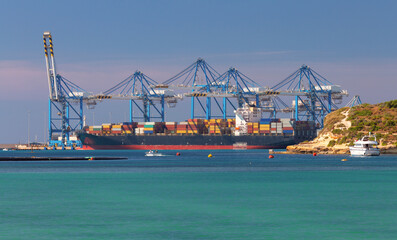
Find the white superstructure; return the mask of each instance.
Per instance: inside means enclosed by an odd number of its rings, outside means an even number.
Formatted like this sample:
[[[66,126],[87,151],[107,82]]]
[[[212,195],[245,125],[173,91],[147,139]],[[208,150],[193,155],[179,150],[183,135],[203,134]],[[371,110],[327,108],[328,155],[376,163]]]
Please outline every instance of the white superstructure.
[[[237,136],[247,134],[248,130],[247,129],[247,123],[250,122],[259,122],[261,118],[262,114],[261,109],[256,107],[250,106],[246,103],[243,108],[239,108],[234,111],[236,116],[235,135]]]
[[[350,147],[350,152],[352,156],[378,156],[380,155],[380,151],[379,148],[377,148],[378,143],[375,137],[375,140],[370,140],[370,134],[369,136],[365,136],[361,139],[355,142],[354,145],[355,146]]]

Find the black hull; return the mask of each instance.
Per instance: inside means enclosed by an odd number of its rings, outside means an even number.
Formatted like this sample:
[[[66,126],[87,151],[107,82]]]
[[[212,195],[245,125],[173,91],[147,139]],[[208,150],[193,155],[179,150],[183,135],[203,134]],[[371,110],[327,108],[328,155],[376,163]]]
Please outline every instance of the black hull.
[[[83,149],[166,149],[234,149],[238,148],[255,149],[279,149],[287,147],[285,146],[296,144],[303,141],[313,139],[315,135],[309,136],[279,135],[246,135],[242,136],[224,135],[99,135],[99,136],[82,132],[78,134],[78,135],[83,145]]]

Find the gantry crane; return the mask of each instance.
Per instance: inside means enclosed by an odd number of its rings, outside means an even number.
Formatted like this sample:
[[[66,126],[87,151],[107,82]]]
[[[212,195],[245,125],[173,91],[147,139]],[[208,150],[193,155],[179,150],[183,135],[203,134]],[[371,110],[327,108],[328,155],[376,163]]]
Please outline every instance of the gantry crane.
[[[231,98],[237,98],[239,107],[243,101],[248,102],[256,102],[256,106],[261,107],[263,112],[270,112],[272,117],[276,117],[276,112],[294,112],[294,117],[297,121],[302,120],[310,120],[316,122],[318,128],[322,128],[325,115],[338,108],[336,104],[341,104],[343,96],[348,96],[347,90],[342,90],[339,85],[335,85],[304,64],[303,66],[277,85],[271,88],[262,88],[253,81],[233,68],[232,68],[215,80],[218,91],[209,91],[199,96],[210,98],[224,97],[224,104],[226,99]],[[280,97],[294,97],[293,106],[289,107]],[[189,97],[197,96],[197,92],[195,91],[184,95]],[[230,83],[230,79],[234,79],[233,84]],[[226,107],[224,107],[224,119],[225,117]]]
[[[237,100],[237,104],[238,108],[243,107],[244,102],[249,104],[251,102],[255,102],[255,107],[260,107],[259,97],[256,93],[263,88],[253,80],[248,77],[236,69],[232,67],[218,78],[217,81],[221,87],[222,93],[234,95]],[[227,115],[226,116],[227,110],[227,102],[232,106],[235,111],[237,109],[233,104],[228,97],[223,97],[223,118],[226,119]]]
[[[159,89],[155,87],[159,83],[139,71],[137,71],[113,87],[107,90],[102,94],[93,96],[98,99],[109,99],[130,100],[130,123],[135,119],[140,119],[146,122],[148,122],[154,119],[159,119],[164,122],[165,118],[164,103],[167,103],[169,107],[175,106],[177,100],[183,97],[175,95],[173,91],[166,89]],[[141,114],[141,116],[134,115],[133,106],[137,108]],[[152,114],[151,107],[153,107],[157,115]],[[136,101],[142,101],[143,106],[140,106]]]
[[[179,73],[173,77],[165,81],[161,84],[156,87],[161,88],[180,88],[191,89],[192,93],[189,97],[191,97],[191,118],[204,118],[208,120],[214,117],[211,112],[211,97],[206,97],[206,102],[205,107],[199,97],[207,96],[207,93],[217,92],[221,87],[216,80],[220,75],[216,70],[206,63],[204,59],[200,58],[199,59]],[[202,110],[205,116],[200,116],[196,115],[195,106],[196,101],[198,103]],[[220,111],[222,109],[217,99],[215,97],[213,98]]]
[[[90,94],[86,91],[57,73],[54,54],[52,37],[50,32],[44,32],[43,37],[47,74],[49,90],[48,117],[48,124],[49,146],[63,146],[61,147],[69,146],[80,146],[81,142],[76,139],[70,139],[70,133],[83,128],[83,102],[89,105],[93,105],[96,104],[95,100],[90,98]]]
[[[363,104],[362,103],[361,99],[359,95],[355,95],[345,106],[346,107],[353,107],[359,105]]]
[[[343,96],[347,96],[348,94],[347,90],[342,90],[339,85],[335,85],[306,65],[302,65],[301,67],[285,79],[271,88],[271,89],[279,92],[284,95],[289,92],[294,96],[293,106],[294,110],[294,117],[297,121],[302,120],[310,120],[317,123],[318,128],[322,128],[325,115],[338,108],[336,104],[341,104]],[[279,90],[283,88],[287,88],[284,92]]]

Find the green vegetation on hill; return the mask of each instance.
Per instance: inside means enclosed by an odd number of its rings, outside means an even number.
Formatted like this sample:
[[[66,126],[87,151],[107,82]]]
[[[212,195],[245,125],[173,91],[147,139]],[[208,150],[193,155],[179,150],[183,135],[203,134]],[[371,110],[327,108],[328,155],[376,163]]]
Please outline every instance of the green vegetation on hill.
[[[340,113],[347,111],[346,110],[349,108],[345,107],[340,109],[339,109],[327,115],[324,121],[324,127],[321,132],[321,133],[335,130],[339,130],[340,129],[335,129],[335,125],[336,126],[346,117]]]
[[[388,102],[373,105],[369,104],[364,104],[351,108],[347,120],[351,121],[351,127],[347,129],[344,125],[340,123],[345,117],[342,113],[349,109],[347,108],[342,108],[327,115],[324,121],[324,128],[321,133],[330,132],[338,137],[334,144],[352,144],[354,140],[358,139],[370,132],[376,135],[378,141],[383,146],[392,144],[397,146],[397,100],[393,100]]]
[[[383,104],[387,107],[390,108],[397,108],[397,100],[393,100],[388,102],[382,103]]]

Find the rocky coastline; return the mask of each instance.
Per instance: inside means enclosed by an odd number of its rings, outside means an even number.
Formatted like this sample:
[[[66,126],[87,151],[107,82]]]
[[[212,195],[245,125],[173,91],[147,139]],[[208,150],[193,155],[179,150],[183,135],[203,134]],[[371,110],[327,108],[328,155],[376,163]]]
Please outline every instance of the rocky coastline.
[[[363,104],[352,108],[344,107],[327,115],[324,121],[324,127],[313,141],[306,141],[296,145],[288,146],[285,153],[290,154],[350,154],[349,148],[354,142],[370,132],[376,137],[382,154],[397,154],[397,100],[373,105],[367,104]]]

